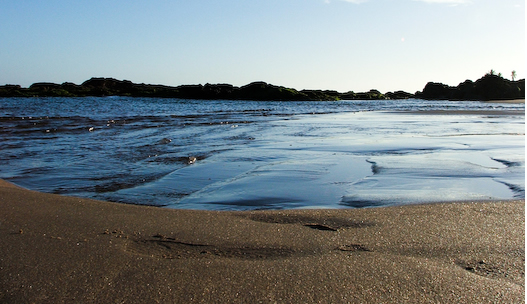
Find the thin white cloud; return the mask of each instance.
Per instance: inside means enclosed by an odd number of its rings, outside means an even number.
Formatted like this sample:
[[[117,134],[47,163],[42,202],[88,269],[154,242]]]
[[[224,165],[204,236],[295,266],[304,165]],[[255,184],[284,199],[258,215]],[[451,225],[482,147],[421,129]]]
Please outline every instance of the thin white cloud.
[[[434,4],[447,4],[453,6],[464,4],[472,4],[474,0],[412,0],[422,2]],[[359,4],[364,3],[369,1],[371,0],[339,0],[346,2],[355,4]],[[324,0],[325,3],[329,4],[332,0]]]
[[[413,0],[415,1],[419,1],[429,3],[448,4],[452,5],[467,4],[471,4],[472,2],[472,0]]]
[[[343,1],[351,3],[358,4],[363,3],[368,1],[370,0],[340,0]]]

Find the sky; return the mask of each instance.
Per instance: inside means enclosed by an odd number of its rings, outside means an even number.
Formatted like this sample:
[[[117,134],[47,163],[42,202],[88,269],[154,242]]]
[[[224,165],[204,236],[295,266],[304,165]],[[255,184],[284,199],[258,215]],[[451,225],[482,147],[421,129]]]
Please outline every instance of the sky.
[[[79,84],[92,77],[109,77],[141,83],[172,85],[229,83],[240,87],[256,80],[297,89],[323,89],[360,92],[376,89],[382,92],[402,90],[413,93],[424,88],[429,80],[455,86],[467,79],[476,80],[492,69],[510,79],[514,69],[518,78],[525,78],[526,71],[525,54],[525,1],[519,0],[225,0],[219,1],[191,0],[0,0],[0,84],[18,84],[26,87],[36,82],[73,82]]]

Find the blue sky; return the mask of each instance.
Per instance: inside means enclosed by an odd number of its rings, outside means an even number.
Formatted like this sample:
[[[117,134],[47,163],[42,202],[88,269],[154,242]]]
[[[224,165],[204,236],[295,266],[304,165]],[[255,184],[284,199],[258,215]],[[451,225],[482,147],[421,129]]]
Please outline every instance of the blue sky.
[[[174,85],[204,83],[229,83],[240,86],[256,80],[301,89],[331,89],[341,91],[366,91],[375,88],[383,92],[401,90],[412,92],[422,89],[429,80],[455,85],[467,79],[477,80],[492,68],[508,78],[515,69],[519,78],[525,78],[525,2],[520,0],[248,0],[203,1],[163,0],[140,1],[136,0],[89,1],[52,0],[0,0],[0,84],[18,84],[25,86],[40,81],[81,83],[92,77],[112,77],[142,83]]]

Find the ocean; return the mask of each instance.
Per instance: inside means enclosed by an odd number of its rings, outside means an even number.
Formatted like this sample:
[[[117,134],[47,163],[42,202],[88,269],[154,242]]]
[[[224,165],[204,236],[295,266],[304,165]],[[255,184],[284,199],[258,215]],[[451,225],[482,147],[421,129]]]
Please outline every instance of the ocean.
[[[300,208],[356,208],[450,201],[525,199],[525,104],[460,101],[397,100],[298,102],[280,101],[240,101],[113,97],[84,97],[80,98],[0,98],[0,178],[31,190],[117,202],[173,208],[217,210],[293,209]]]

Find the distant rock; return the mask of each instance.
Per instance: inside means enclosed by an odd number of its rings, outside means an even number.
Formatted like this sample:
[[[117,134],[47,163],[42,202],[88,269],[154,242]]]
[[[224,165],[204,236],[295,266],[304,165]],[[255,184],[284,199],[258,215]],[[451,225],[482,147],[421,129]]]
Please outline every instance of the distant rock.
[[[239,89],[239,88],[229,84],[210,84],[206,83],[202,90],[204,99],[228,99],[236,93]]]
[[[443,100],[496,100],[519,99],[525,98],[525,79],[517,81],[512,81],[505,79],[498,75],[488,74],[474,82],[467,80],[456,87],[449,86],[441,83],[437,83],[429,82],[422,91],[417,93],[415,97],[430,100],[434,99]]]
[[[292,101],[297,100],[312,100],[309,96],[303,93],[291,88],[287,88],[273,85],[262,82],[254,82],[247,85],[243,86],[237,91],[235,95],[236,99],[259,100],[288,100]]]
[[[134,88],[134,84],[130,81],[125,80],[121,81],[111,78],[92,78],[82,83],[81,87],[87,89],[91,95],[102,96],[117,95],[129,93],[133,92]]]
[[[373,100],[386,99],[386,98],[382,93],[377,90],[376,90],[373,89],[368,92],[362,93],[357,93],[357,99],[369,100]]]
[[[413,94],[402,91],[390,92],[383,94],[377,90],[371,90],[367,92],[356,92],[350,91],[343,93],[330,90],[298,90],[266,83],[261,81],[255,82],[239,87],[228,84],[183,85],[175,87],[161,85],[141,84],[134,83],[128,80],[119,80],[112,78],[95,77],[88,80],[79,85],[69,82],[59,84],[43,82],[35,83],[28,88],[23,88],[18,85],[8,85],[0,86],[0,97],[22,97],[45,96],[68,97],[99,96],[161,97],[171,98],[215,100],[221,99],[228,100],[266,100],[289,101],[323,101],[346,100],[371,100],[416,98],[429,99],[468,100],[515,99],[525,98],[525,80],[511,81],[494,74],[488,74],[474,82],[468,80],[454,87],[440,83],[428,82],[422,92],[417,92]]]
[[[20,85],[16,85],[8,84],[6,85],[0,86],[0,97],[21,97],[25,96],[21,91],[22,89]]]
[[[388,92],[384,94],[386,98],[391,99],[407,99],[415,97],[413,96],[415,95],[404,91],[396,91],[394,92]]]
[[[483,100],[511,99],[525,98],[525,79],[518,81],[510,81],[499,76],[489,74],[478,80],[474,83],[474,87],[475,97],[479,97]]]
[[[301,93],[305,95],[309,98],[308,100],[326,101],[331,100],[338,100],[343,99],[342,94],[336,91],[326,90],[302,90]]]
[[[454,93],[455,89],[456,88],[440,83],[428,82],[424,88],[420,97],[426,99],[449,99],[452,94]]]

